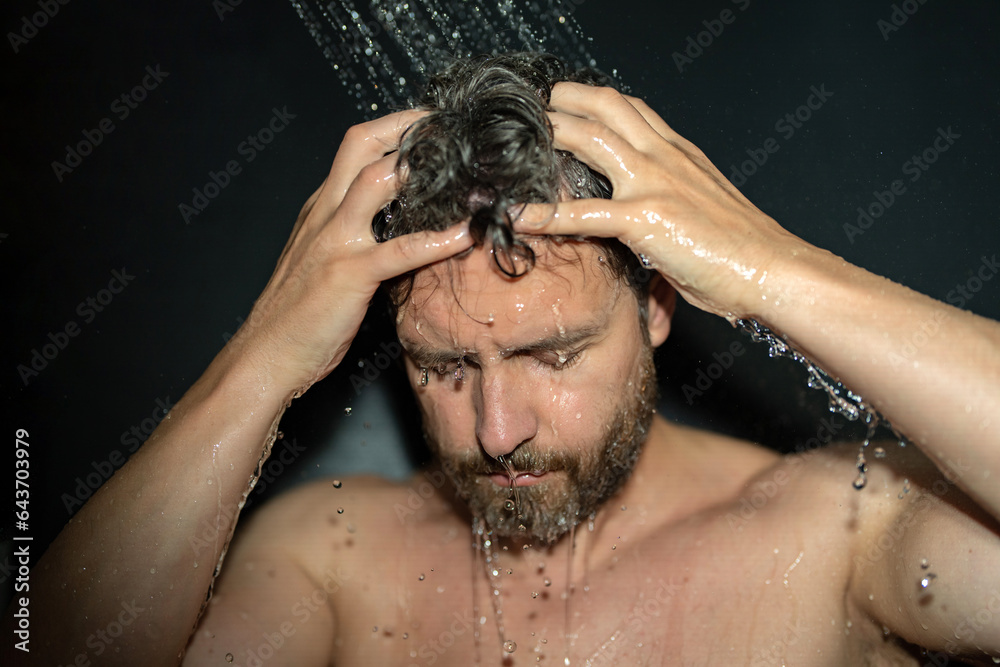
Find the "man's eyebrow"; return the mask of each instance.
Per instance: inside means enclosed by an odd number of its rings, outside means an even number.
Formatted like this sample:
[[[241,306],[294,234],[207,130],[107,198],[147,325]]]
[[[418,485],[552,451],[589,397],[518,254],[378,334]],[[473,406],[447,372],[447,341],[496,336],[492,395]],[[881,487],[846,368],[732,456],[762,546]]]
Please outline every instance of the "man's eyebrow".
[[[528,344],[505,349],[502,354],[504,357],[530,354],[541,352],[557,352],[568,351],[584,342],[601,334],[605,330],[597,324],[586,324],[579,327],[562,331]],[[404,348],[409,356],[418,364],[430,367],[453,362],[462,356],[474,364],[479,362],[478,352],[440,349],[401,339]]]

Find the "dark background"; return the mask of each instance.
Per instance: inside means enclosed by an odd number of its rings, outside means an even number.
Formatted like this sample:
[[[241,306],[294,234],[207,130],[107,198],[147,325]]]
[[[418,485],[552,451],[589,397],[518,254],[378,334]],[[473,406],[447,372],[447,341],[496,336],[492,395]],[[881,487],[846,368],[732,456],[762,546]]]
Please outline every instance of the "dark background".
[[[75,1],[66,5],[15,54],[8,37],[3,47],[3,221],[0,227],[0,264],[4,273],[5,423],[9,435],[20,427],[31,433],[31,531],[36,559],[69,517],[66,499],[129,449],[122,436],[179,398],[233,333],[268,278],[300,206],[324,177],[345,129],[363,118],[289,3],[245,0],[221,17],[211,1],[161,4]],[[992,1],[926,2],[885,40],[876,22],[891,19],[891,2],[648,2],[591,0],[565,5],[582,27],[600,67],[612,70],[727,173],[772,136],[781,146],[741,188],[750,199],[794,233],[861,266],[942,300],[1000,249],[996,163],[1000,5]],[[662,380],[663,413],[789,451],[815,433],[826,400],[804,386],[804,372],[789,361],[774,361],[727,323],[682,307],[673,336],[657,358]],[[414,433],[411,408],[397,367],[381,372],[374,385],[357,387],[362,368],[395,334],[377,309],[342,367],[292,407],[281,426],[294,464],[278,469],[251,499],[251,509],[276,489],[316,474],[343,475],[365,469],[399,477],[424,454],[398,445],[400,432]],[[904,179],[907,191],[853,244],[842,229],[896,179]],[[234,158],[244,169],[187,225],[177,208]],[[59,183],[51,165],[108,116],[116,128]],[[672,58],[727,7],[737,18],[681,73]],[[940,127],[961,136],[916,183],[901,171],[904,162],[931,145]],[[81,331],[26,385],[17,370],[72,320]],[[736,340],[745,350],[710,388],[689,403],[682,391]],[[285,107],[296,118],[250,163],[236,148]],[[811,85],[834,93],[790,139],[775,131],[775,122],[807,101]],[[110,103],[142,81],[147,65],[170,74],[122,121]],[[136,278],[87,324],[76,306],[106,287],[113,269]],[[1000,279],[988,282],[965,306],[987,317],[1000,318]],[[22,18],[39,11],[37,2],[6,2],[2,26],[7,33],[22,30]],[[0,579],[10,582],[11,527],[5,519]]]

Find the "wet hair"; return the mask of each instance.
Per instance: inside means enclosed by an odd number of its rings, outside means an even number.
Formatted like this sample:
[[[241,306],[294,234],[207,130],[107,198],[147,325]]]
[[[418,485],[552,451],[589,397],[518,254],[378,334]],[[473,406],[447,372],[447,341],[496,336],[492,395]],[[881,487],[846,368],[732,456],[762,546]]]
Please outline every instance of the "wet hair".
[[[379,241],[418,231],[441,231],[467,218],[476,247],[488,243],[499,271],[514,278],[533,268],[536,256],[530,246],[514,232],[513,225],[525,203],[551,203],[563,198],[610,198],[613,191],[608,180],[568,152],[554,149],[552,127],[547,115],[553,85],[563,80],[595,85],[609,85],[611,79],[594,69],[570,70],[557,58],[547,54],[525,52],[460,59],[430,79],[418,107],[430,111],[405,133],[399,149],[397,168],[402,176],[397,197],[373,219],[373,232]],[[649,273],[642,268],[634,253],[617,239],[586,238],[603,249],[601,266],[633,289],[644,317]],[[408,298],[413,278],[412,272],[385,282],[391,305],[397,309]],[[545,238],[559,244],[558,236]]]

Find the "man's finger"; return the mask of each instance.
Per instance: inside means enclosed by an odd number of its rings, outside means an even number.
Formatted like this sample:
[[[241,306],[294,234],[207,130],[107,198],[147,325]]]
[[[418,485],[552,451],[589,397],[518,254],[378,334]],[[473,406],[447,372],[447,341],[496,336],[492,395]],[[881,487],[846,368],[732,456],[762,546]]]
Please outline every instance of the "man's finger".
[[[627,223],[621,222],[629,219],[628,211],[634,208],[634,204],[629,207],[617,201],[604,199],[574,199],[574,200],[545,204],[527,204],[515,224],[515,230],[522,233],[553,235],[574,235],[610,238],[621,238],[626,231]]]
[[[349,221],[360,220],[365,228],[370,229],[372,219],[376,212],[395,198],[398,185],[398,175],[396,171],[396,159],[394,155],[387,155],[365,166],[358,171],[339,208],[337,217],[341,218],[341,212]]]
[[[553,87],[550,104],[555,111],[578,117],[597,121],[611,128],[631,144],[642,150],[650,149],[660,137],[653,129],[641,113],[618,91],[612,88],[591,86],[572,82],[560,82]]]
[[[409,127],[428,112],[421,110],[408,110],[389,115],[354,126],[348,130],[334,160],[329,174],[321,189],[321,194],[317,204],[331,212],[339,206],[358,173],[366,165],[380,159],[388,153],[397,150],[402,136]]]
[[[550,112],[549,116],[554,126],[554,146],[558,149],[570,151],[579,159],[606,176],[611,182],[614,188],[633,181],[641,171],[646,158],[631,144],[612,129],[600,121],[581,118],[558,112]]]
[[[376,277],[380,280],[386,280],[448,258],[473,246],[473,239],[468,229],[468,223],[464,222],[439,232],[418,232],[397,237],[379,244],[372,250],[372,261]]]

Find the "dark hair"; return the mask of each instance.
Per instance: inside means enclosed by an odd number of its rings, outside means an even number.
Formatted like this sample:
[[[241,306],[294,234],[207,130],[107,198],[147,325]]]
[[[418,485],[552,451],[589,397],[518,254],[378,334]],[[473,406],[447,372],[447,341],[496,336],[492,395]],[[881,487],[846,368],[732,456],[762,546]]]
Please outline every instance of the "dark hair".
[[[461,59],[431,78],[418,107],[429,110],[402,138],[397,166],[406,165],[396,199],[373,219],[373,232],[379,241],[418,231],[440,231],[464,219],[470,219],[470,231],[477,246],[489,241],[498,269],[513,278],[532,268],[535,259],[533,250],[513,232],[513,223],[525,203],[558,202],[561,193],[575,198],[611,197],[611,186],[607,179],[565,151],[555,150],[551,124],[547,115],[552,87],[559,81],[572,81],[594,85],[607,85],[611,80],[593,68],[569,72],[559,58],[546,54],[525,52]],[[605,250],[602,266],[633,288],[643,314],[649,274],[641,266],[635,254],[617,239],[587,238]],[[396,309],[407,299],[414,275],[408,274],[385,283],[392,306]]]

